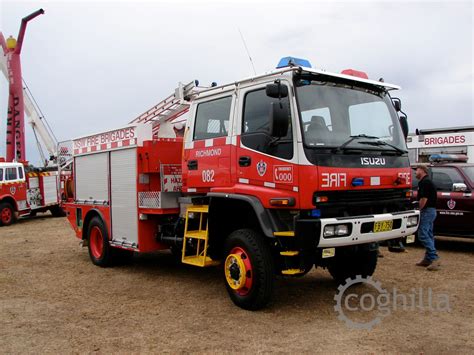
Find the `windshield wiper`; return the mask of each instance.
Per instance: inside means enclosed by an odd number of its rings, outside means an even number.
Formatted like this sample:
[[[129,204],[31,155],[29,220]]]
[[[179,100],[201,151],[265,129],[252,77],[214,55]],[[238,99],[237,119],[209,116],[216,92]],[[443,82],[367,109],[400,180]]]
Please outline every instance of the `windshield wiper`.
[[[391,144],[384,141],[379,140],[377,141],[363,141],[358,143],[361,144],[371,145],[378,146],[387,146],[392,148],[398,152],[398,153],[403,154],[407,153],[407,151],[399,148],[399,147],[396,146]]]
[[[348,145],[352,142],[357,139],[363,138],[368,139],[379,139],[379,137],[362,134],[358,134],[360,135],[353,135],[345,142],[336,148],[335,147],[334,152],[339,152],[345,149],[347,145]]]

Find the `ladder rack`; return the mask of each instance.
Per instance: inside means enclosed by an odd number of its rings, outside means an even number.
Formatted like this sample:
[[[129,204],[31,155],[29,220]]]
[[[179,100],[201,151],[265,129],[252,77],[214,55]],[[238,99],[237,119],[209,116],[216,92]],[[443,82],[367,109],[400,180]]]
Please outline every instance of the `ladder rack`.
[[[130,124],[139,123],[145,123],[152,122],[154,126],[158,126],[162,123],[171,121],[185,113],[189,110],[190,103],[190,99],[198,93],[198,81],[196,80],[184,85],[181,82],[175,90],[175,92],[136,118],[130,122]]]

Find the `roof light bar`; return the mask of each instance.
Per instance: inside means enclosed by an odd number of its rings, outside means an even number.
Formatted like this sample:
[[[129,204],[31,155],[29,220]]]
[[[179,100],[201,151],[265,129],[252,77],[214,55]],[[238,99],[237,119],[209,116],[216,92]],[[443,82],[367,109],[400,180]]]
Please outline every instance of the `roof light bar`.
[[[434,162],[467,162],[468,160],[468,156],[463,154],[434,154],[429,157],[429,161]]]
[[[276,69],[285,68],[283,67],[299,66],[304,67],[311,68],[311,64],[308,60],[289,56],[281,58],[276,68]]]
[[[341,70],[341,74],[349,75],[365,79],[369,79],[367,74],[365,72],[359,71],[352,69],[346,69],[342,71]]]

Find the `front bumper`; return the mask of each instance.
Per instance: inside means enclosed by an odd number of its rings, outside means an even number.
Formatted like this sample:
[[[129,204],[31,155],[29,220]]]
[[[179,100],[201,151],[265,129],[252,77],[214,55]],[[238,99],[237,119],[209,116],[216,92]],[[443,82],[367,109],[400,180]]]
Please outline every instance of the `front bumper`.
[[[407,228],[407,221],[409,217],[418,216],[418,223],[419,225],[419,211],[415,210],[401,212],[380,214],[364,216],[358,216],[335,218],[324,218],[316,220],[301,220],[297,222],[296,229],[296,236],[302,238],[302,242],[306,247],[315,245],[319,248],[338,247],[369,243],[405,237],[416,232],[418,225],[412,226]],[[351,234],[344,236],[339,236],[325,237],[323,232],[326,225],[336,225],[338,224],[346,224],[350,225]],[[389,221],[393,221],[393,229],[388,231],[378,232],[373,232],[373,226],[375,222]]]

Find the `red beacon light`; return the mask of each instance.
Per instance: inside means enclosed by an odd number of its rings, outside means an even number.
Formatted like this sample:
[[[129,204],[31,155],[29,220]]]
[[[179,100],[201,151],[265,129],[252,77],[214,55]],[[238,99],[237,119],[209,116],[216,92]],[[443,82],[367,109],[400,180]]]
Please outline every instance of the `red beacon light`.
[[[367,74],[365,72],[359,71],[352,69],[346,69],[341,72],[341,74],[343,74],[353,76],[365,79],[369,79]]]

